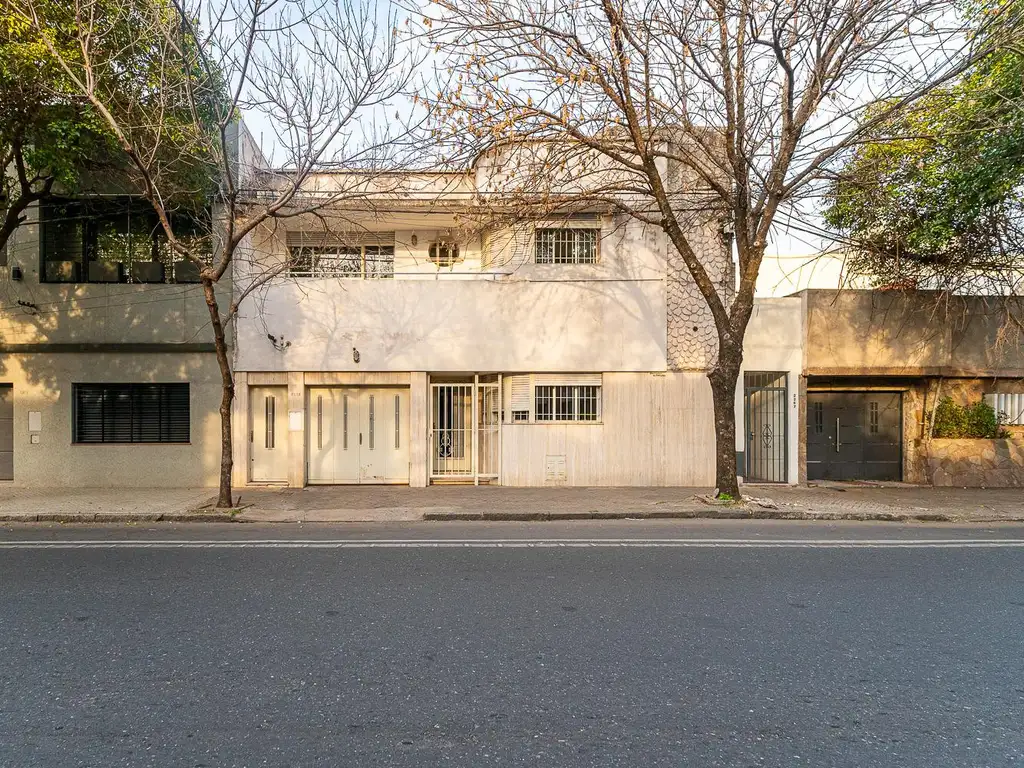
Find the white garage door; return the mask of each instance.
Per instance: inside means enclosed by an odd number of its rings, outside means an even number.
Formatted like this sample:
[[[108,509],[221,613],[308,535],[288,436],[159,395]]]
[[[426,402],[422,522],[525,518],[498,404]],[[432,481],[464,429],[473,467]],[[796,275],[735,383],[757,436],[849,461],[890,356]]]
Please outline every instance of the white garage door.
[[[409,482],[408,424],[409,418],[409,389],[387,388],[309,388],[308,414],[309,420],[307,432],[309,465],[308,482],[315,484],[400,484]]]

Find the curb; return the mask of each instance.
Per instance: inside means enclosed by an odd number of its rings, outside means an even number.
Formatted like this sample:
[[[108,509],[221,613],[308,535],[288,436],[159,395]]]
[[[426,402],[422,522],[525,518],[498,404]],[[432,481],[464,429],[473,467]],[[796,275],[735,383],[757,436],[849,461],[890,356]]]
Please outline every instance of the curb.
[[[0,523],[56,522],[64,524],[87,523],[159,522],[242,523],[235,516],[219,513],[108,513],[100,512],[98,513],[84,513],[68,514],[56,513],[12,514],[0,513]]]
[[[1024,515],[1013,517],[967,517],[943,513],[900,514],[887,512],[819,512],[781,511],[764,509],[752,511],[733,509],[726,510],[704,509],[671,510],[612,512],[595,511],[580,513],[554,512],[474,512],[428,513],[422,518],[427,521],[535,521],[602,520],[710,519],[715,520],[797,520],[827,522],[834,521],[952,523],[985,523],[1004,522],[1011,523],[1024,522]]]

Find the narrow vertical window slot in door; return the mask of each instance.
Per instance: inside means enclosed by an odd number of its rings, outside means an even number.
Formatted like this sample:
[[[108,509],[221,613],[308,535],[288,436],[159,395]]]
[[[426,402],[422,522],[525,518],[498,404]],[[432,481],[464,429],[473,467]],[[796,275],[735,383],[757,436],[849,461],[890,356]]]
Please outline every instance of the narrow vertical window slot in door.
[[[349,398],[347,394],[344,394],[342,398],[343,410],[343,450],[348,450],[348,416],[349,412],[348,403]]]

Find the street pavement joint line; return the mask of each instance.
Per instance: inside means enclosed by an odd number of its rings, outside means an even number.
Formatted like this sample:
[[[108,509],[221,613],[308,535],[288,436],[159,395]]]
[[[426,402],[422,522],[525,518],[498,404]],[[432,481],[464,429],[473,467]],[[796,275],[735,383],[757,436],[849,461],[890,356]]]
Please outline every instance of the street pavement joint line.
[[[711,538],[641,539],[334,539],[172,540],[120,540],[0,541],[0,549],[332,549],[405,548],[439,549],[444,548],[738,548],[755,549],[830,548],[925,548],[1024,548],[1024,539],[715,539]]]

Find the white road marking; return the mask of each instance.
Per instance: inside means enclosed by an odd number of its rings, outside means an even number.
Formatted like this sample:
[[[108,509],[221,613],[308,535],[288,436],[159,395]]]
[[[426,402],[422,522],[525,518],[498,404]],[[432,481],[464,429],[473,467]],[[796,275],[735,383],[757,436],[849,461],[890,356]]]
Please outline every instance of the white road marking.
[[[1024,548],[1024,539],[713,539],[709,538],[643,539],[571,539],[532,539],[336,539],[174,540],[100,540],[0,541],[0,549],[366,549],[516,548],[723,548],[756,549],[813,548],[942,549],[991,548]]]

